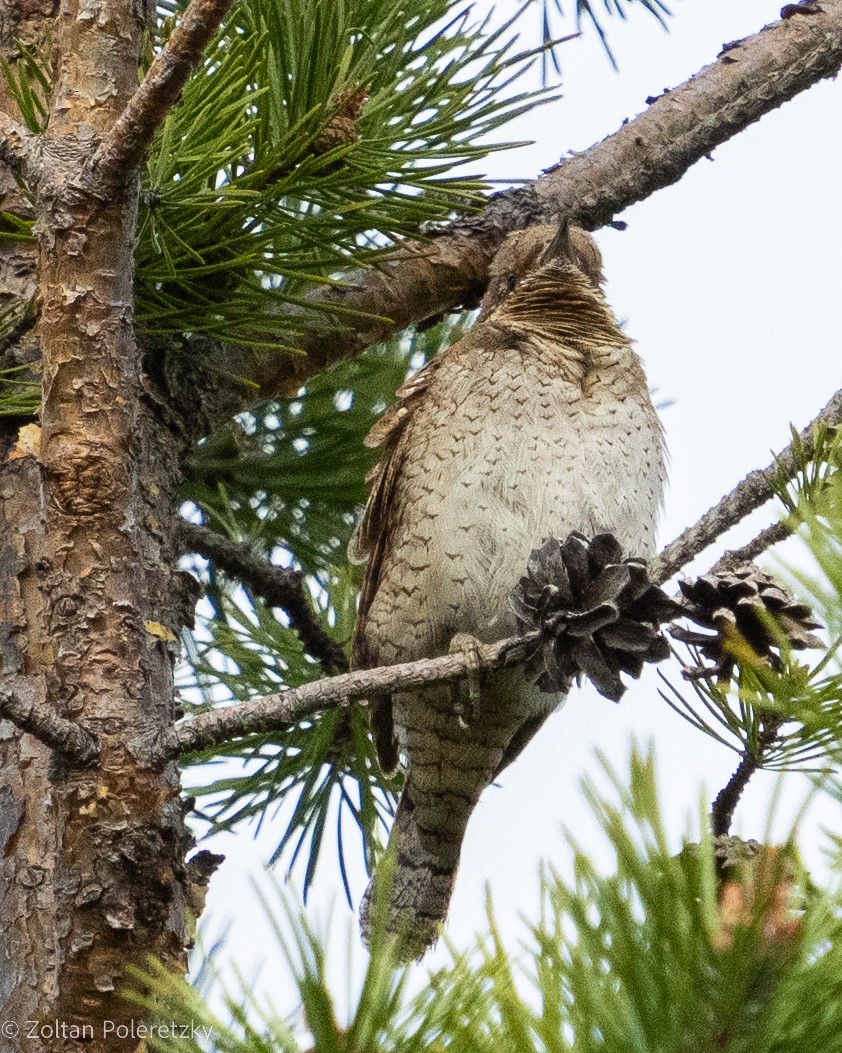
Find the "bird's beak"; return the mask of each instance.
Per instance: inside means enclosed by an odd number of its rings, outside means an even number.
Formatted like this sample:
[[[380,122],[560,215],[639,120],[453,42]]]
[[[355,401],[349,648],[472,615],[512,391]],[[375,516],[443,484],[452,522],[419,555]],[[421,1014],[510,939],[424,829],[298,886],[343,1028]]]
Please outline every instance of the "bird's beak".
[[[564,266],[569,264],[578,265],[577,259],[571,237],[571,226],[569,218],[565,217],[561,222],[558,231],[550,243],[544,255],[544,261],[548,263],[552,261]]]

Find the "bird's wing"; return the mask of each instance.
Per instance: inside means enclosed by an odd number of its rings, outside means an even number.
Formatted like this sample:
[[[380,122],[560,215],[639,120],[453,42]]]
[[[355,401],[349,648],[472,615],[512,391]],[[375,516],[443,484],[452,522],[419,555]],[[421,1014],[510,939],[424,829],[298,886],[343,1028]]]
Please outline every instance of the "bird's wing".
[[[368,448],[383,447],[383,456],[367,476],[370,487],[369,496],[361,518],[350,541],[348,553],[351,561],[366,564],[352,646],[352,668],[370,668],[379,661],[373,653],[366,636],[367,617],[380,583],[385,555],[389,547],[394,520],[395,496],[405,455],[405,433],[414,409],[426,391],[441,362],[437,357],[415,374],[397,391],[398,401],[389,408],[372,428],[365,441]],[[394,731],[391,695],[369,699],[371,728],[381,765],[386,772],[393,770],[398,762],[397,743]]]

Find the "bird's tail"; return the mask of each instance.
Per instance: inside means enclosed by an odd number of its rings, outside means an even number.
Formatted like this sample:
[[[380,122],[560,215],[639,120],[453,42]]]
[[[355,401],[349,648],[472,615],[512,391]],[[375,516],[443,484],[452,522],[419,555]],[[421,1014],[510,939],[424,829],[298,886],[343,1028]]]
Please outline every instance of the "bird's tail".
[[[378,868],[363,898],[361,909],[361,926],[364,939],[370,943],[375,932],[382,931],[395,935],[397,953],[402,961],[419,959],[439,935],[448,911],[467,823],[480,795],[499,766],[502,750],[499,745],[451,741],[454,757],[449,760],[440,756],[442,744],[439,740],[436,762],[425,765],[423,752],[416,748],[396,815],[387,852],[387,864]]]

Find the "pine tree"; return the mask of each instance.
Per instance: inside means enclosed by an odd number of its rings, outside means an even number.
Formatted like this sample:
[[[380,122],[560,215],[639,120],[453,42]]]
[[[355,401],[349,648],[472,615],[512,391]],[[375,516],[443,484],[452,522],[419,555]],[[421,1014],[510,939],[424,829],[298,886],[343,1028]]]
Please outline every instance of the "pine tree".
[[[330,823],[338,823],[338,870],[348,889],[341,833],[355,823],[371,861],[398,788],[377,771],[359,698],[375,683],[466,676],[465,658],[453,655],[419,667],[348,674],[346,651],[358,585],[343,556],[370,461],[361,439],[405,377],[470,322],[448,313],[477,304],[494,253],[509,230],[570,215],[589,230],[674,180],[723,141],[842,65],[842,0],[786,5],[780,22],[738,44],[607,139],[522,187],[491,197],[458,166],[483,159],[512,117],[553,97],[553,89],[521,90],[518,80],[535,60],[551,73],[555,11],[544,6],[545,43],[524,52],[511,22],[499,28],[447,0],[299,0],[195,0],[144,14],[119,0],[93,7],[10,3],[0,30],[0,575],[2,815],[0,1004],[10,1050],[141,1049],[139,1026],[188,1017],[211,1028],[217,1049],[787,1050],[842,1047],[836,1005],[839,890],[814,887],[801,870],[795,845],[742,845],[727,836],[741,789],[757,768],[817,767],[821,792],[841,795],[833,772],[842,728],[835,642],[842,634],[842,512],[838,476],[839,395],[769,468],[752,475],[648,567],[653,582],[664,583],[737,520],[777,494],[787,516],[686,591],[683,628],[675,635],[684,666],[667,669],[664,697],[700,730],[737,750],[740,767],[682,852],[667,842],[650,755],[637,751],[609,796],[590,786],[586,794],[617,859],[616,874],[601,875],[574,846],[575,882],[546,871],[543,912],[516,956],[490,922],[488,936],[412,998],[383,938],[376,938],[353,1020],[338,1020],[325,979],[322,939],[302,918],[295,947],[281,948],[297,976],[303,1013],[293,1022],[237,994],[228,1025],[179,979],[217,857],[195,848],[186,820],[193,809],[228,830],[294,800],[274,858],[314,882]],[[794,598],[741,565],[792,532],[801,531],[823,572]],[[484,662],[521,661],[542,637],[539,623],[530,636],[485,651]],[[148,1047],[185,1051],[202,1045],[159,1028]],[[192,799],[181,796],[177,763],[191,765]],[[215,780],[208,760],[243,762]],[[813,616],[827,631],[819,653],[815,648]],[[658,18],[664,5],[640,0]]]

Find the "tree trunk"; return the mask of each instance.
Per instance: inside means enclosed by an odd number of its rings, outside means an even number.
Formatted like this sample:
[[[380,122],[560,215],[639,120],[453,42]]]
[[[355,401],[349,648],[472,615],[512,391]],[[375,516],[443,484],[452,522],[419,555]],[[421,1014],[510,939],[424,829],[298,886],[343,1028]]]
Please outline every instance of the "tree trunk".
[[[177,769],[163,760],[155,744],[174,716],[173,664],[178,630],[172,552],[165,536],[175,512],[175,478],[182,441],[162,419],[144,380],[132,323],[133,246],[136,211],[135,181],[115,200],[102,198],[88,174],[88,160],[136,88],[143,13],[121,0],[107,0],[93,9],[65,0],[52,23],[54,91],[50,122],[33,174],[39,247],[38,284],[43,387],[41,426],[3,429],[0,478],[0,635],[3,649],[1,686],[26,695],[37,708],[74,720],[98,739],[99,758],[87,767],[0,723],[0,839],[3,845],[0,920],[5,942],[0,960],[0,1017],[5,1023],[3,1049],[36,1051],[143,1049],[135,1022],[145,1014],[121,995],[132,981],[127,967],[145,967],[149,954],[184,969],[187,834],[184,826]],[[5,26],[7,43],[20,33]],[[32,14],[17,7],[18,23]]]

